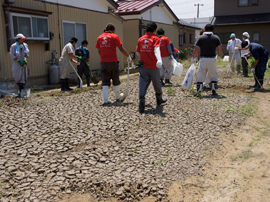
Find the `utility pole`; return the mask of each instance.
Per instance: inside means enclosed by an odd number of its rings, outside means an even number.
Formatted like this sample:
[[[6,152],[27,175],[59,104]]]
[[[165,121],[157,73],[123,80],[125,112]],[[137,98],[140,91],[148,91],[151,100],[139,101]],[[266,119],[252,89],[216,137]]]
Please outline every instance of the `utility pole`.
[[[201,4],[197,3],[199,4],[194,4],[194,6],[197,6],[197,18],[199,18],[199,8],[200,6],[204,6],[204,4]]]

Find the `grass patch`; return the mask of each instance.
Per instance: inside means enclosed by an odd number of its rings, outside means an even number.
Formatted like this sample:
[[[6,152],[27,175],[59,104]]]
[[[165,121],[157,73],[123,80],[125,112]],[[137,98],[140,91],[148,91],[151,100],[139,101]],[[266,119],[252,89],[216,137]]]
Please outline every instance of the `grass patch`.
[[[230,113],[234,112],[243,114],[244,115],[251,116],[256,113],[257,109],[258,109],[256,105],[252,104],[248,104],[250,105],[245,105],[241,107],[238,109],[236,109],[232,107],[227,107],[227,112]]]
[[[174,96],[175,95],[175,91],[173,87],[171,86],[167,88],[167,92],[169,96]]]

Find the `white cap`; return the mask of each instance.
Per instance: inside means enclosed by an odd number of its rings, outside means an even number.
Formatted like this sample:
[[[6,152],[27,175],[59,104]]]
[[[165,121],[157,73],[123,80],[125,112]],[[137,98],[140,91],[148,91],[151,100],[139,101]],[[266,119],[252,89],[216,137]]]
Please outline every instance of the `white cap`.
[[[250,36],[248,32],[245,32],[241,35],[248,37],[246,38],[250,38]]]
[[[16,35],[16,39],[25,39],[26,37],[22,34],[20,33]]]

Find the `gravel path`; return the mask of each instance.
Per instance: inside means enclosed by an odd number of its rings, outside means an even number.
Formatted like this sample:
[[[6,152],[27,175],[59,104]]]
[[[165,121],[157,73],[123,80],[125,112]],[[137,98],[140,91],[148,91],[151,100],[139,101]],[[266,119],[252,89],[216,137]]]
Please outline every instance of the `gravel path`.
[[[151,84],[146,97],[146,113],[141,116],[138,112],[138,77],[131,79],[131,92],[124,104],[116,103],[106,107],[101,106],[102,96],[100,89],[94,89],[83,93],[52,97],[33,97],[26,101],[20,100],[17,104],[9,106],[3,103],[0,109],[0,201],[27,201],[40,202],[56,201],[69,194],[78,193],[91,193],[96,197],[100,199],[112,197],[126,201],[135,201],[150,195],[166,199],[167,189],[172,182],[193,175],[203,175],[204,158],[205,152],[222,143],[218,136],[232,133],[232,125],[240,125],[244,118],[239,111],[250,102],[246,95],[228,93],[216,98],[211,97],[209,92],[203,92],[203,99],[194,98],[191,93],[182,90],[180,85],[184,79],[173,76],[173,88],[163,87],[164,95],[168,97],[168,103],[157,108],[153,88]],[[126,83],[122,83],[122,90],[125,90]],[[110,92],[110,99],[113,100],[113,92]],[[225,84],[220,88],[228,88]]]

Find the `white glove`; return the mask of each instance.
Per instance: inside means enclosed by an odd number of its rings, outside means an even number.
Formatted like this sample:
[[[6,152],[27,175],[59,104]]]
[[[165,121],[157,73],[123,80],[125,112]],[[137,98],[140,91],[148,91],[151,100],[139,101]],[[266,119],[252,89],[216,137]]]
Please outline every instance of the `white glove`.
[[[252,73],[255,73],[255,68],[253,68],[251,69]]]
[[[195,63],[196,58],[194,57],[193,56],[191,62],[194,63]]]
[[[162,69],[162,65],[163,67],[162,61],[157,61],[156,66],[156,67],[160,69],[161,67]]]
[[[217,60],[221,57],[219,55],[216,55],[215,60]]]
[[[236,47],[235,46],[234,50],[238,50],[240,48]]]
[[[132,59],[130,55],[127,59],[128,64],[129,63],[132,62]]]

